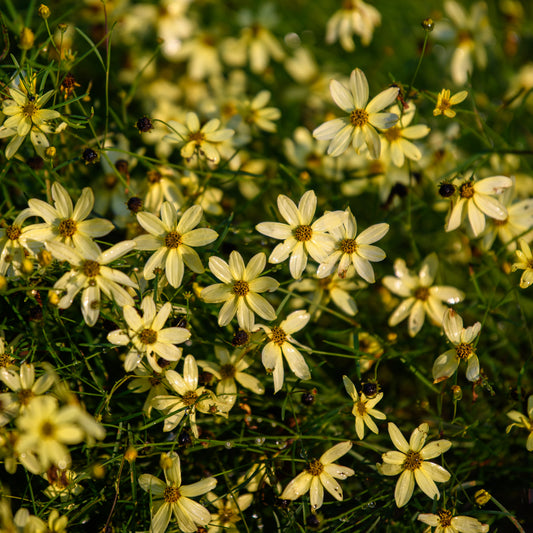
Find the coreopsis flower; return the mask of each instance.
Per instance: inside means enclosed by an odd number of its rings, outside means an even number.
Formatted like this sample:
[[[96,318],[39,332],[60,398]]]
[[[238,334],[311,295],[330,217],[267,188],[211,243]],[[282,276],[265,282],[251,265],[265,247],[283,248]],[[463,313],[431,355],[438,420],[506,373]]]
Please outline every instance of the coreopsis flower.
[[[346,209],[343,223],[329,230],[335,241],[335,248],[319,266],[317,272],[317,278],[323,278],[328,276],[333,272],[338,261],[337,273],[339,277],[344,278],[348,269],[352,263],[359,276],[369,283],[375,283],[375,277],[371,262],[382,261],[386,256],[385,252],[380,248],[371,244],[379,240],[389,231],[389,224],[383,223],[372,225],[357,236],[357,222],[350,209]]]
[[[303,278],[294,282],[289,286],[289,290],[294,290],[312,293],[311,297],[312,301],[309,312],[315,320],[322,312],[321,308],[328,305],[331,300],[343,313],[353,317],[358,311],[356,302],[352,295],[358,290],[366,286],[366,283],[361,280],[356,282],[351,279],[355,277],[355,270],[353,266],[349,266],[344,278],[340,278],[336,272],[329,276],[324,278],[312,277]]]
[[[137,283],[131,280],[125,273],[107,266],[111,262],[121,257],[136,247],[135,241],[130,240],[118,243],[103,252],[97,246],[79,250],[60,242],[47,242],[46,247],[58,260],[70,262],[71,270],[63,275],[54,285],[54,290],[65,291],[58,303],[59,309],[66,309],[71,305],[75,296],[82,290],[81,305],[83,317],[88,326],[94,326],[99,317],[101,293],[102,292],[109,298],[113,299],[118,306],[133,305],[133,300],[123,286],[137,288]]]
[[[420,521],[432,527],[435,527],[434,533],[487,533],[489,530],[489,524],[483,524],[473,517],[463,516],[454,516],[452,512],[443,508],[437,514],[427,513],[420,513],[417,518]]]
[[[526,443],[526,447],[528,451],[533,451],[533,395],[528,397],[527,408],[527,416],[520,412],[515,410],[512,410],[507,413],[507,416],[514,422],[506,427],[506,433],[510,432],[513,426],[520,427],[526,429],[529,433]]]
[[[94,195],[92,189],[88,187],[84,188],[79,199],[74,207],[68,192],[57,182],[53,182],[51,189],[52,197],[54,201],[54,207],[39,199],[29,199],[28,204],[33,215],[44,219],[45,223],[32,225],[27,228],[26,238],[41,243],[48,241],[59,241],[71,246],[83,249],[94,247],[94,239],[108,234],[114,227],[111,222],[102,218],[96,218],[89,220],[85,220],[92,211],[94,204]]]
[[[172,202],[177,211],[184,203],[184,199],[181,191],[178,185],[179,176],[175,170],[169,167],[158,167],[147,172],[145,185],[146,189],[144,197],[144,207],[146,211],[154,214],[160,212],[162,206],[164,201]]]
[[[149,493],[153,501],[151,528],[151,533],[164,533],[173,517],[177,522],[179,529],[185,533],[195,533],[199,527],[207,526],[211,519],[211,515],[205,507],[191,499],[204,494],[214,489],[217,483],[216,479],[212,477],[205,478],[195,483],[188,485],[182,485],[181,468],[179,456],[174,451],[167,454],[163,454],[162,459],[165,482],[150,474],[142,474],[139,478],[139,484],[143,490]]]
[[[183,376],[171,369],[165,372],[165,377],[171,389],[176,394],[155,396],[152,402],[152,406],[169,414],[165,419],[163,431],[168,432],[175,428],[185,416],[188,416],[191,429],[197,439],[199,435],[196,419],[196,411],[227,416],[227,409],[225,404],[216,398],[214,394],[202,386],[198,387],[198,367],[195,358],[191,355],[187,355],[184,361]]]
[[[485,69],[487,62],[486,46],[494,40],[487,13],[487,5],[484,1],[473,4],[469,14],[461,4],[453,0],[449,0],[444,3],[444,10],[453,23],[452,25],[440,22],[435,29],[434,35],[438,39],[447,40],[451,38],[455,40],[455,49],[452,56],[450,65],[452,78],[455,84],[462,85],[466,83],[473,70],[474,59],[479,68]]]
[[[432,253],[423,260],[418,275],[412,273],[407,267],[403,259],[397,259],[394,264],[395,276],[385,276],[382,281],[384,286],[390,291],[404,299],[389,318],[388,324],[393,327],[408,317],[408,332],[411,337],[415,337],[424,324],[426,313],[434,324],[441,326],[447,308],[441,303],[455,304],[463,300],[465,295],[462,291],[450,286],[434,285],[439,263],[437,254]]]
[[[219,380],[216,389],[216,395],[220,401],[228,404],[228,412],[234,405],[237,398],[237,386],[236,382],[245,388],[250,390],[256,394],[264,394],[265,389],[261,382],[255,377],[243,371],[250,367],[251,361],[247,359],[241,351],[236,351],[230,356],[229,352],[225,347],[218,345],[214,345],[215,354],[219,362],[203,361],[198,361],[199,366],[204,370],[212,374]]]
[[[411,141],[427,136],[430,131],[429,126],[422,124],[410,125],[414,117],[416,110],[416,106],[410,101],[407,110],[402,114],[399,105],[394,105],[389,110],[390,112],[400,116],[398,123],[382,132],[382,140],[384,140],[384,150],[389,149],[392,163],[398,167],[403,167],[406,158],[415,161],[419,161],[422,156],[420,149]]]
[[[274,121],[280,118],[281,112],[278,108],[272,107],[266,107],[266,105],[270,99],[271,94],[268,90],[263,90],[256,95],[251,101],[246,101],[240,112],[245,123],[251,125],[255,125],[258,129],[269,132],[276,132],[276,125]]]
[[[521,250],[516,250],[516,254],[518,261],[511,266],[513,271],[519,270],[524,270],[521,276],[520,283],[520,288],[524,289],[529,287],[533,282],[533,255],[529,246],[525,240],[521,239],[520,238],[519,243]]]
[[[27,208],[18,214],[13,223],[4,228],[0,228],[0,275],[9,277],[22,275],[23,269],[23,263],[27,255],[32,252],[26,239],[26,234],[30,226],[23,227],[22,225],[26,219],[32,215],[31,209]]]
[[[78,475],[75,471],[68,469],[61,469],[54,465],[41,475],[50,484],[43,492],[50,500],[58,498],[62,502],[66,502],[72,499],[83,491],[83,487],[78,482],[79,479],[83,478],[83,474]]]
[[[193,247],[204,246],[213,242],[218,236],[217,232],[208,228],[196,228],[203,216],[203,209],[197,205],[191,207],[185,211],[178,221],[177,210],[171,202],[164,202],[161,208],[161,219],[148,212],[138,212],[137,217],[139,224],[150,234],[144,234],[134,238],[139,250],[156,250],[145,264],[143,272],[145,279],[150,280],[155,278],[155,269],[164,269],[170,285],[176,288],[180,286],[183,279],[185,265],[196,273],[203,273],[204,269],[200,259]]]
[[[356,68],[351,74],[348,88],[336,80],[330,81],[330,90],[332,98],[341,109],[350,114],[348,117],[330,120],[316,128],[313,132],[313,136],[320,140],[331,140],[327,153],[335,157],[343,154],[351,143],[357,154],[366,146],[372,159],[377,159],[381,152],[380,136],[377,130],[385,130],[395,125],[398,119],[398,115],[381,111],[393,103],[399,92],[399,88],[391,87],[381,92],[368,103],[369,89],[366,77],[360,69]]]
[[[6,148],[5,155],[7,159],[11,159],[16,153],[28,134],[35,149],[41,157],[45,157],[44,151],[49,145],[46,134],[52,132],[52,127],[48,122],[60,117],[60,112],[44,108],[54,93],[53,89],[40,96],[35,92],[35,80],[21,80],[18,86],[9,88],[10,99],[3,100],[2,111],[7,117],[0,129],[0,138],[13,137]]]
[[[167,361],[178,361],[182,354],[182,349],[175,346],[184,342],[190,338],[191,334],[186,328],[177,327],[163,328],[166,321],[172,309],[172,304],[167,302],[157,311],[152,295],[148,295],[143,298],[141,305],[142,318],[133,306],[127,305],[123,306],[123,312],[128,328],[113,331],[108,334],[107,339],[111,343],[122,346],[132,343],[133,347],[127,355],[124,364],[125,371],[129,372],[136,368],[145,356],[152,369],[157,372],[163,372],[157,361],[158,356]]]
[[[16,444],[17,451],[21,456],[32,452],[36,454],[43,472],[53,465],[64,469],[71,464],[70,454],[66,445],[77,444],[85,440],[88,436],[102,440],[105,436],[105,429],[77,405],[68,405],[60,408],[56,398],[49,395],[34,397],[25,410],[16,420],[17,427],[20,432],[20,437]]]
[[[432,370],[434,382],[440,382],[452,376],[457,369],[461,361],[466,361],[467,365],[466,376],[469,381],[476,381],[479,377],[479,360],[475,350],[474,342],[481,329],[481,323],[477,321],[474,325],[467,328],[463,328],[463,321],[460,315],[452,309],[448,309],[448,311],[444,314],[443,325],[446,335],[454,347],[440,355],[435,361]]]
[[[353,469],[332,462],[343,456],[351,449],[352,445],[350,441],[338,443],[327,451],[318,459],[314,459],[308,463],[306,469],[290,482],[285,488],[280,498],[283,499],[294,500],[310,491],[310,500],[313,510],[320,508],[323,503],[324,487],[337,501],[342,501],[343,497],[343,491],[336,479],[345,480],[346,478],[355,474]]]
[[[383,398],[383,393],[380,392],[371,398],[367,397],[362,391],[359,395],[354,384],[347,376],[343,376],[343,381],[346,391],[354,402],[352,413],[355,417],[355,427],[357,435],[363,441],[365,430],[365,424],[375,435],[379,432],[378,428],[372,418],[373,417],[380,420],[386,419],[386,415],[373,407]]]
[[[433,113],[434,116],[438,116],[442,114],[449,118],[454,118],[456,115],[456,111],[450,108],[453,106],[458,104],[462,102],[466,99],[468,95],[468,91],[461,91],[451,96],[450,90],[446,89],[442,89],[442,91],[438,94],[436,107],[434,108]]]
[[[398,428],[394,423],[389,422],[388,427],[390,437],[394,445],[400,451],[390,451],[382,454],[383,463],[378,465],[378,470],[383,474],[389,476],[400,475],[395,488],[395,500],[398,507],[406,505],[411,497],[416,483],[423,492],[431,499],[440,498],[440,493],[435,482],[447,482],[450,478],[450,473],[441,466],[428,460],[437,457],[447,451],[453,445],[450,441],[443,439],[424,445],[428,436],[429,427],[428,423],[423,423],[414,430],[408,443]]]
[[[56,509],[52,509],[46,522],[37,516],[29,516],[26,525],[24,529],[24,533],[39,533],[43,532],[52,533],[67,533],[67,528],[68,520],[67,516],[60,516],[58,511]]]
[[[343,2],[342,8],[334,13],[332,17],[328,20],[326,28],[326,43],[331,44],[339,40],[343,49],[349,52],[353,51],[355,47],[352,36],[354,34],[359,35],[364,46],[368,46],[371,42],[374,30],[381,22],[381,16],[379,12],[375,7],[360,0],[348,0]]]
[[[175,131],[165,137],[167,141],[178,143],[181,147],[180,153],[183,158],[188,160],[195,156],[202,157],[215,164],[219,163],[220,157],[218,149],[218,145],[232,137],[234,135],[234,131],[230,129],[219,129],[220,123],[219,119],[212,119],[202,126],[201,125],[197,115],[193,112],[188,112],[185,120],[185,124],[181,124],[175,121],[171,121],[167,124]]]
[[[212,514],[207,531],[207,533],[239,533],[235,524],[240,521],[242,512],[250,506],[253,500],[253,494],[247,493],[248,494],[237,495],[230,493],[227,497],[222,498],[211,492],[206,495],[207,500],[217,509],[217,512]]]
[[[292,334],[304,328],[308,323],[311,315],[303,310],[297,310],[288,315],[287,319],[281,322],[279,326],[268,327],[264,325],[258,324],[256,326],[264,330],[269,340],[262,350],[262,361],[266,370],[273,373],[274,385],[274,393],[278,392],[282,387],[284,379],[284,373],[283,356],[284,356],[291,370],[299,379],[306,380],[311,378],[309,368],[302,354],[293,344],[308,351],[309,348],[301,344],[292,337]]]
[[[458,228],[467,214],[474,236],[478,237],[485,228],[486,221],[485,216],[498,220],[505,220],[508,215],[506,208],[497,200],[492,196],[501,194],[506,189],[512,186],[513,182],[509,177],[503,176],[493,176],[478,180],[468,179],[457,186],[457,197],[454,201],[453,206],[446,225],[446,232],[452,231]]]
[[[258,293],[273,292],[280,286],[274,278],[266,276],[260,276],[266,265],[266,256],[262,252],[254,255],[246,267],[239,252],[232,251],[229,258],[229,263],[216,256],[209,257],[209,269],[222,283],[211,285],[202,289],[201,296],[206,303],[224,303],[218,315],[218,325],[223,326],[228,325],[236,314],[240,328],[250,332],[253,327],[256,313],[262,318],[268,320],[274,320],[276,316],[275,310],[267,300]]]
[[[24,412],[31,400],[47,392],[57,380],[55,373],[51,371],[47,371],[35,380],[35,367],[33,364],[23,363],[19,369],[0,368],[0,379],[12,392],[0,393],[0,405],[2,408],[0,414],[0,426],[4,425],[11,419]]]
[[[290,256],[289,268],[291,275],[295,280],[300,278],[307,264],[307,256],[310,255],[316,262],[322,262],[332,251],[334,244],[334,239],[328,232],[343,221],[345,212],[339,211],[328,212],[316,220],[312,222],[316,209],[317,199],[315,192],[310,190],[302,196],[297,207],[291,199],[281,193],[277,199],[278,208],[282,216],[288,223],[264,222],[257,225],[255,230],[274,239],[282,239],[283,243],[278,244],[271,253],[269,257],[269,262],[276,264],[283,262]]]

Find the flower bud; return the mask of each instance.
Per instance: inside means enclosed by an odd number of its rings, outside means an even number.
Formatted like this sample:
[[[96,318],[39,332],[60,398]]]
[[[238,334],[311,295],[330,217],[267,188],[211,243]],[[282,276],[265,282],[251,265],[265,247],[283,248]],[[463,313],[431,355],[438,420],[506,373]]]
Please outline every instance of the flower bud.
[[[491,499],[491,495],[484,489],[480,489],[474,495],[476,503],[480,506],[486,505],[490,500]]]
[[[434,23],[433,19],[429,18],[427,18],[423,20],[421,24],[424,30],[428,32],[429,32],[433,31],[434,27]]]
[[[35,37],[33,32],[30,28],[24,27],[21,32],[18,45],[20,49],[25,50],[30,50],[33,46]]]
[[[43,19],[47,19],[49,18],[51,14],[50,10],[47,5],[41,3],[38,9],[38,13]]]

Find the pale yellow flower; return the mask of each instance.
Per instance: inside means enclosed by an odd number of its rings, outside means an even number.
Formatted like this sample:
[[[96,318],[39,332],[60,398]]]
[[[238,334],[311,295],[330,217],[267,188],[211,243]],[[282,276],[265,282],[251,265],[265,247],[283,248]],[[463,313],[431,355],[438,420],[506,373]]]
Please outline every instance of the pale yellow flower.
[[[506,414],[514,422],[506,428],[506,433],[509,433],[513,426],[525,428],[529,433],[526,443],[526,447],[528,451],[533,451],[533,395],[528,397],[527,410],[527,416],[520,412],[515,410],[510,411]]]
[[[254,255],[246,267],[239,252],[232,251],[229,258],[229,264],[220,258],[215,256],[209,258],[209,269],[222,283],[211,285],[202,289],[201,296],[206,303],[224,303],[219,313],[218,322],[220,326],[227,326],[236,315],[240,327],[249,332],[253,328],[256,313],[265,320],[273,320],[277,317],[274,309],[268,301],[258,293],[267,292],[273,292],[279,287],[279,283],[272,277],[260,276],[266,265],[266,258],[264,252]]]
[[[382,391],[371,398],[367,397],[362,391],[359,395],[352,381],[347,376],[343,376],[343,381],[346,391],[350,396],[354,403],[352,413],[355,417],[355,427],[357,435],[363,441],[365,429],[365,424],[375,435],[379,432],[378,428],[372,418],[373,417],[380,420],[386,419],[386,415],[373,407],[384,397]]]
[[[23,227],[22,225],[26,219],[32,215],[31,209],[27,208],[20,212],[15,219],[13,223],[4,228],[0,228],[0,275],[9,277],[14,276],[20,276],[23,272],[23,263],[27,255],[32,253],[25,236],[30,226]]]
[[[336,479],[345,480],[346,478],[355,474],[353,469],[332,462],[345,455],[351,448],[353,444],[349,441],[338,443],[327,451],[318,459],[314,459],[308,463],[306,469],[291,481],[285,488],[280,498],[283,499],[294,500],[310,491],[310,500],[312,509],[315,510],[321,507],[323,503],[324,487],[337,501],[342,501],[343,497],[343,491]]]
[[[234,525],[240,521],[242,512],[250,506],[253,500],[253,494],[246,494],[238,495],[231,493],[226,497],[222,498],[211,492],[206,495],[207,500],[217,509],[217,512],[212,514],[208,529],[208,533],[238,533],[238,528]]]
[[[456,116],[456,111],[450,108],[453,106],[458,104],[462,102],[466,99],[468,95],[468,91],[461,91],[457,93],[450,97],[450,90],[446,89],[442,89],[442,91],[438,94],[436,107],[434,108],[433,113],[434,116],[438,116],[442,114],[449,118],[452,118]]]
[[[181,468],[179,456],[174,452],[162,455],[163,470],[165,478],[165,482],[150,474],[142,474],[139,478],[139,484],[143,490],[149,493],[153,499],[152,518],[150,533],[165,533],[173,516],[176,521],[181,532],[188,533],[195,533],[199,526],[204,527],[211,521],[211,515],[206,508],[190,498],[200,496],[212,490],[217,485],[217,480],[212,477],[205,478],[195,483],[188,485],[182,485]]]
[[[529,246],[525,240],[521,239],[520,238],[519,243],[521,249],[515,251],[518,261],[511,266],[513,271],[519,270],[524,270],[521,276],[520,283],[520,288],[524,289],[529,287],[533,282],[533,255]]]
[[[348,117],[330,120],[316,128],[313,132],[313,136],[320,140],[331,140],[327,153],[332,156],[341,156],[351,143],[357,154],[366,146],[372,159],[379,158],[381,151],[381,142],[377,129],[385,130],[395,125],[398,119],[398,115],[380,111],[392,104],[398,95],[399,88],[391,87],[381,92],[368,103],[369,87],[365,74],[357,67],[351,74],[348,88],[336,80],[332,80],[330,84],[331,95],[336,104],[344,111],[350,113]]]
[[[483,524],[473,517],[461,516],[454,516],[452,512],[448,510],[442,509],[437,514],[421,513],[418,515],[417,519],[430,526],[436,528],[433,533],[486,533],[490,530],[488,524]],[[430,528],[425,531],[429,532]]]
[[[394,423],[389,422],[388,426],[389,434],[393,443],[399,451],[390,451],[382,454],[383,464],[378,464],[378,470],[383,474],[389,476],[400,475],[396,485],[395,494],[395,500],[398,507],[406,505],[412,496],[416,482],[422,491],[431,499],[440,498],[440,493],[435,482],[447,482],[450,478],[450,473],[441,466],[427,460],[435,458],[448,450],[453,445],[450,441],[443,439],[424,445],[429,431],[429,425],[425,422],[414,430],[408,443],[398,428]]]

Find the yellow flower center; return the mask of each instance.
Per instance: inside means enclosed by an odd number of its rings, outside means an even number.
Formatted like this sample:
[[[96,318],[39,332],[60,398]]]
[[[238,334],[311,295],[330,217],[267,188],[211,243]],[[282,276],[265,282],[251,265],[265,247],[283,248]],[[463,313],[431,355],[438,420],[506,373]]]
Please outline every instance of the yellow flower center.
[[[45,421],[41,426],[41,430],[40,432],[41,436],[46,437],[53,437],[54,433],[55,433],[54,429],[55,429],[53,424],[49,421]]]
[[[274,326],[271,330],[270,337],[272,342],[273,342],[279,346],[282,346],[286,340],[287,335],[286,334],[279,326]]]
[[[174,503],[178,501],[181,496],[179,489],[176,487],[171,486],[167,486],[164,490],[164,494],[163,494],[165,502],[168,503]]]
[[[450,96],[450,91],[448,90],[443,90],[438,96],[437,102],[436,109],[440,110],[443,113],[451,107]]]
[[[410,450],[406,453],[406,457],[402,465],[403,469],[413,471],[421,467],[422,459],[419,452],[417,452]]]
[[[471,181],[469,181],[462,184],[459,190],[461,198],[472,198],[474,195],[474,191],[475,193],[474,187]]]
[[[20,226],[15,225],[11,225],[6,228],[6,234],[8,238],[9,239],[13,241],[17,240],[20,236],[22,232]]]
[[[205,134],[200,131],[196,131],[198,132],[193,132],[189,133],[188,138],[188,140],[193,142],[198,146],[200,146],[206,139]]]
[[[351,112],[350,117],[350,123],[356,127],[361,127],[367,124],[368,122],[368,113],[363,109],[355,109]]]
[[[20,404],[23,405],[27,405],[29,402],[34,396],[34,394],[31,389],[22,389],[17,392],[18,399]]]
[[[418,287],[415,292],[415,298],[422,301],[426,301],[430,295],[429,290],[427,287]]]
[[[345,239],[341,241],[340,246],[340,250],[345,253],[348,254],[352,254],[356,252],[357,248],[357,244],[355,240],[356,239]]]
[[[474,349],[473,348],[470,344],[466,343],[461,343],[455,347],[457,356],[460,359],[467,359],[474,353]]]
[[[307,225],[298,225],[294,230],[293,234],[297,241],[303,242],[308,241],[312,238],[312,234],[313,232],[311,226]]]
[[[158,337],[157,332],[151,329],[143,329],[139,335],[140,342],[144,344],[149,345],[153,344],[156,342]]]
[[[179,247],[182,243],[182,238],[180,234],[175,231],[170,231],[165,237],[165,246],[168,248],[174,249]]]
[[[22,114],[26,117],[30,118],[31,119],[37,111],[38,109],[34,102],[32,101],[31,101],[22,106]]]
[[[232,290],[233,293],[238,296],[246,296],[249,292],[249,285],[246,281],[240,280],[239,280],[234,283]]]
[[[366,406],[366,402],[360,400],[356,402],[355,407],[356,411],[359,416],[364,416],[367,412]]]
[[[83,262],[82,267],[82,271],[84,275],[90,278],[93,278],[99,275],[100,269],[100,264],[96,261],[91,260],[87,260]]]
[[[182,397],[182,401],[188,406],[195,404],[198,398],[198,396],[195,391],[187,391]]]
[[[394,126],[384,131],[383,133],[388,141],[391,142],[395,141],[401,138],[402,137],[401,132],[401,128],[397,126]]]
[[[58,230],[61,236],[66,237],[72,237],[75,233],[77,229],[77,225],[75,221],[71,219],[65,219],[61,221],[59,225]]]
[[[147,174],[147,179],[150,184],[160,183],[162,177],[161,173],[156,170],[149,170]]]
[[[307,466],[305,470],[313,476],[318,476],[323,472],[324,468],[323,464],[317,459],[313,459]]]
[[[12,360],[11,356],[6,353],[2,353],[1,355],[0,353],[0,368],[4,368],[9,366],[12,362]]]
[[[222,365],[220,369],[220,374],[223,380],[224,379],[235,378],[236,370],[234,365],[230,363],[227,364],[223,365]]]
[[[452,513],[450,511],[446,510],[441,510],[437,513],[440,527],[446,527],[444,528],[451,526]]]
[[[219,511],[219,520],[222,524],[233,523],[236,521],[235,518],[233,511],[229,508],[225,508],[224,510]]]

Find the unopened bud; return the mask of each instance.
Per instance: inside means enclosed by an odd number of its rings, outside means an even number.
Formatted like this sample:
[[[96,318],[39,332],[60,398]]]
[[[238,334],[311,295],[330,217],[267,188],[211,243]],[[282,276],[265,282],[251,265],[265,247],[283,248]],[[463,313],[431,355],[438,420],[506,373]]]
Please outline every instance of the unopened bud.
[[[47,5],[41,3],[38,9],[38,13],[43,19],[47,19],[49,18],[51,14],[50,10]]]
[[[421,24],[424,30],[429,32],[433,31],[434,27],[434,23],[433,19],[429,18],[427,18],[423,20]]]
[[[38,254],[38,261],[40,265],[40,266],[45,267],[51,264],[53,257],[51,253],[47,250],[42,249]]]
[[[55,157],[57,151],[55,147],[53,146],[49,146],[45,151],[45,153],[46,157],[51,159],[54,157]]]
[[[474,495],[476,503],[480,506],[486,505],[490,500],[491,499],[491,495],[484,489],[480,489]]]
[[[462,390],[460,386],[456,385],[455,384],[452,388],[453,399],[454,401],[458,401],[462,399]]]
[[[135,448],[130,446],[126,451],[124,455],[125,459],[129,462],[131,463],[135,461],[137,457],[138,454],[136,449]]]
[[[33,270],[33,262],[31,259],[27,258],[26,258],[22,261],[21,268],[22,266],[22,271],[27,274],[31,274]]]

